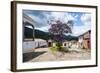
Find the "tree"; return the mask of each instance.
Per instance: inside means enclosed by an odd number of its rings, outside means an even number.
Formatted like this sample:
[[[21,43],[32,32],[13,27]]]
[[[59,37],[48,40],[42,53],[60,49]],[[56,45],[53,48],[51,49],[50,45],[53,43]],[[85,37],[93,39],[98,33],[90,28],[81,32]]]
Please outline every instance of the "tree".
[[[55,21],[54,23],[54,20],[52,24],[52,21],[48,23],[51,25],[51,26],[49,30],[49,33],[53,35],[53,41],[57,43],[62,44],[62,41],[65,39],[63,37],[64,33],[72,33],[72,30],[73,22],[74,21],[70,20],[66,23],[64,23],[59,20]]]

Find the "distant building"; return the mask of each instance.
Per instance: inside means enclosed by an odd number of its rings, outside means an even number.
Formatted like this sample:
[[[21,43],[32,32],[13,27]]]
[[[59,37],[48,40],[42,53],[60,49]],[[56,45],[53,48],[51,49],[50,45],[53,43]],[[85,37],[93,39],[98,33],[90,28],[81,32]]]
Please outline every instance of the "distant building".
[[[50,38],[48,41],[48,47],[51,47],[53,44],[53,42]]]
[[[63,47],[65,47],[69,45],[69,41],[64,41],[62,44]]]
[[[88,31],[79,36],[78,39],[79,43],[82,43],[83,47],[87,49],[90,49],[91,47],[91,30],[88,30]]]

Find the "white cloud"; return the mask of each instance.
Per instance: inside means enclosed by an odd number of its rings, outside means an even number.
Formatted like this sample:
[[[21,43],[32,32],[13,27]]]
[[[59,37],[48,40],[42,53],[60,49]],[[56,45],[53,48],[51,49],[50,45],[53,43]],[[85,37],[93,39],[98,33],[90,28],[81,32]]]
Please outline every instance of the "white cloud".
[[[51,26],[46,26],[44,27],[38,28],[34,28],[42,31],[48,32],[48,30],[50,27]]]
[[[71,13],[63,12],[53,12],[49,13],[49,14],[44,12],[44,13],[41,14],[44,15],[44,18],[41,19],[39,16],[37,16],[29,14],[30,17],[38,23],[35,25],[35,28],[40,30],[45,31],[47,32],[50,27],[50,25],[46,22],[51,19],[52,19],[52,18],[56,20],[60,20],[65,23],[67,23],[69,19],[70,20],[76,21],[78,16],[79,15],[72,15]],[[82,13],[82,16],[80,18],[82,22],[83,23],[79,25],[81,26],[73,26],[72,31],[73,33],[71,34],[77,36],[91,29],[90,25],[91,27],[91,14],[84,13],[83,15]]]
[[[81,20],[85,26],[90,26],[91,24],[91,14],[84,14],[81,16]]]
[[[72,30],[72,34],[75,36],[78,36],[88,31],[89,29],[90,31],[90,26],[74,26]]]
[[[36,22],[35,27],[45,27],[46,23],[47,25],[47,20],[44,18],[41,19],[40,17],[29,14],[29,18],[30,17]]]
[[[90,21],[91,19],[91,14],[84,14],[81,16],[81,20],[84,21]]]
[[[62,22],[67,23],[69,19],[70,20],[75,20],[75,16],[74,18],[71,14],[63,12],[51,12],[51,15],[50,16],[54,18],[56,20],[61,20]]]
[[[81,20],[83,24],[80,26],[74,26],[72,32],[73,30],[73,35],[77,36],[83,34],[85,32],[86,32],[91,29],[91,14],[84,14],[81,16]]]
[[[77,15],[73,16],[76,18],[79,16]]]
[[[48,31],[49,27],[50,27],[48,23],[46,22],[51,19],[56,20],[60,20],[65,23],[69,22],[67,21],[69,20],[73,20],[74,21],[76,16],[74,17],[70,14],[69,13],[61,12],[51,12],[50,14],[44,13],[42,14],[46,17],[42,19],[40,19],[40,18],[36,16],[30,15],[30,17],[36,21],[38,21],[40,23],[44,23],[45,26],[42,26],[39,24],[41,27],[38,27],[38,25],[36,25],[37,27],[35,28],[43,31]]]

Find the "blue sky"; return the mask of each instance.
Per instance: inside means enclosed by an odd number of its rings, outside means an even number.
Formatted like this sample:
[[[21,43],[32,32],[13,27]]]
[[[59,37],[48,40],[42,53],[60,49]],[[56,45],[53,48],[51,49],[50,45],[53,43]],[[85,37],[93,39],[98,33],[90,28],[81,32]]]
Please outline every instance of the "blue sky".
[[[56,20],[60,20],[64,23],[66,23],[70,20],[72,20],[74,23],[72,30],[72,34],[70,34],[76,36],[80,35],[85,32],[91,29],[91,14],[90,13],[78,12],[64,12],[56,11],[58,12],[52,11],[45,11],[31,10],[23,10],[23,13],[27,14],[27,15],[33,19],[36,23],[35,25],[34,25],[36,30],[37,29],[47,32],[48,32],[49,27],[50,29],[50,24],[49,26],[48,21],[52,19]]]

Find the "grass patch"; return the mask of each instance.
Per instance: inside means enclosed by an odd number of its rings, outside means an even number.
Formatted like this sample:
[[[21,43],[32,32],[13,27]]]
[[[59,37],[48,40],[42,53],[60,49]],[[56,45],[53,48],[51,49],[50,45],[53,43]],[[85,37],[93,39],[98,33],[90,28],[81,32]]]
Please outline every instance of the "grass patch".
[[[63,52],[65,51],[64,47],[60,46],[62,45],[58,43],[55,43],[57,44],[49,49],[54,53],[58,51]]]
[[[58,50],[57,47],[58,46],[53,46],[55,47],[51,47],[50,50],[54,53]]]

